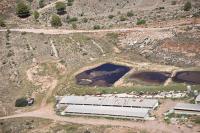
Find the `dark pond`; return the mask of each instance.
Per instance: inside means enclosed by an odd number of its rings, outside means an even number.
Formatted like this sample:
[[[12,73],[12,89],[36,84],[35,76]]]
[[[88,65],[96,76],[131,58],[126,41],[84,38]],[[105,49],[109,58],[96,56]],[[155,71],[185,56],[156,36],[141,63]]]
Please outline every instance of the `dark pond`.
[[[165,72],[136,72],[138,73],[134,73],[131,75],[131,79],[135,79],[143,81],[149,83],[153,83],[162,84],[170,77],[171,73]]]
[[[77,84],[81,85],[96,86],[111,86],[118,80],[127,73],[130,69],[130,68],[126,66],[111,64],[112,63],[108,63],[101,65],[95,68],[88,70],[85,71],[75,76]]]
[[[200,71],[180,71],[182,72],[177,72],[176,75],[171,79],[175,82],[181,83],[194,84],[200,84]]]

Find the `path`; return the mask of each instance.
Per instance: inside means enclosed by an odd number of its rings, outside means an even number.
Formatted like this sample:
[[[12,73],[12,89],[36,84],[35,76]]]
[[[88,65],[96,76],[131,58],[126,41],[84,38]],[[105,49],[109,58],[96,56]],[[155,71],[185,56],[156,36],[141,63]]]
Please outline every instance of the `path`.
[[[48,34],[64,34],[79,33],[92,33],[107,32],[122,32],[131,31],[135,31],[140,30],[138,31],[153,30],[159,30],[170,29],[170,27],[166,28],[132,28],[116,29],[112,29],[96,30],[75,30],[59,29],[9,29],[10,31],[17,32],[21,32],[34,33],[41,34],[39,33]],[[0,32],[4,32],[8,30],[7,29],[1,29]]]

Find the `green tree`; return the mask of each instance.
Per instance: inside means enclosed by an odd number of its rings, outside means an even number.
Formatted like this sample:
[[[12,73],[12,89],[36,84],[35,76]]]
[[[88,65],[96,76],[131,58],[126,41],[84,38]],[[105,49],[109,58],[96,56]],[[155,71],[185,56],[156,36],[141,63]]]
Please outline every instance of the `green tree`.
[[[141,25],[146,24],[146,20],[142,19],[138,19],[137,21],[137,25]]]
[[[56,2],[56,7],[55,5],[57,12],[57,14],[64,14],[66,9],[66,6],[64,2]]]
[[[24,18],[30,16],[30,7],[24,3],[23,2],[19,2],[17,5],[16,9],[16,13],[18,16],[19,17]]]
[[[191,1],[190,3],[189,1],[185,3],[184,7],[184,11],[188,11],[192,8]]]
[[[127,19],[125,16],[121,15],[120,17],[120,21],[126,21]]]
[[[18,99],[17,99],[15,103],[15,107],[24,107],[28,105],[28,100],[27,102],[26,98],[20,98]]]
[[[127,11],[127,16],[130,17],[134,16],[133,11],[129,11],[128,13]]]
[[[62,26],[62,23],[60,17],[56,15],[53,15],[51,19],[51,26],[56,27]]]
[[[108,18],[111,19],[115,17],[114,15],[109,15]]]
[[[39,7],[42,8],[45,6],[44,1],[45,0],[39,0]]]
[[[39,16],[40,15],[38,11],[34,11],[33,14],[35,20],[38,20]]]
[[[101,28],[100,25],[94,25],[93,29],[96,30],[100,29]]]
[[[6,27],[6,25],[4,20],[1,16],[0,18],[0,27]]]

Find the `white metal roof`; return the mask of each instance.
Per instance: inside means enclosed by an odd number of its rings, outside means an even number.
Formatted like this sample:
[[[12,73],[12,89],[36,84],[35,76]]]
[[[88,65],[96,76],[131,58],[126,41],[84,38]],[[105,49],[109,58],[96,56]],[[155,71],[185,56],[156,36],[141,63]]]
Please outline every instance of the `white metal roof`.
[[[82,105],[70,105],[63,111],[66,113],[70,113],[83,114],[100,115],[118,116],[127,117],[136,117],[143,118],[148,116],[149,109],[139,108],[122,107],[118,107],[104,106],[98,106]]]
[[[200,111],[200,104],[195,104],[183,103],[179,103],[173,108],[177,110],[182,110],[195,111]]]
[[[199,103],[200,99],[200,93],[196,98],[195,102],[196,101],[198,101]]]
[[[91,105],[108,106],[117,106],[132,107],[149,108],[153,108],[158,104],[158,100],[154,99],[140,99],[130,98],[126,98],[112,97],[114,96],[108,97],[104,97],[86,96],[64,96],[59,103],[63,104],[84,105]]]

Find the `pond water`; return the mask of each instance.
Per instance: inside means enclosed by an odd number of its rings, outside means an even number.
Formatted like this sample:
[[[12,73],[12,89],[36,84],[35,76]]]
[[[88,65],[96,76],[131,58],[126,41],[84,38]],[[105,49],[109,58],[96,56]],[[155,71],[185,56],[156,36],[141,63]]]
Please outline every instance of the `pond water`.
[[[175,82],[181,83],[194,84],[200,84],[200,71],[180,71],[182,72],[177,72],[176,75],[171,79]]]
[[[123,76],[129,71],[130,71],[130,68],[126,66],[118,65],[110,63],[106,63],[106,64],[101,65],[95,68],[88,70],[85,71],[75,76],[77,84],[81,85],[96,86],[111,86],[118,80]]]
[[[136,72],[138,73],[134,73],[129,77],[132,79],[134,79],[142,81],[149,83],[163,84],[166,80],[170,77],[171,73],[165,72]]]

